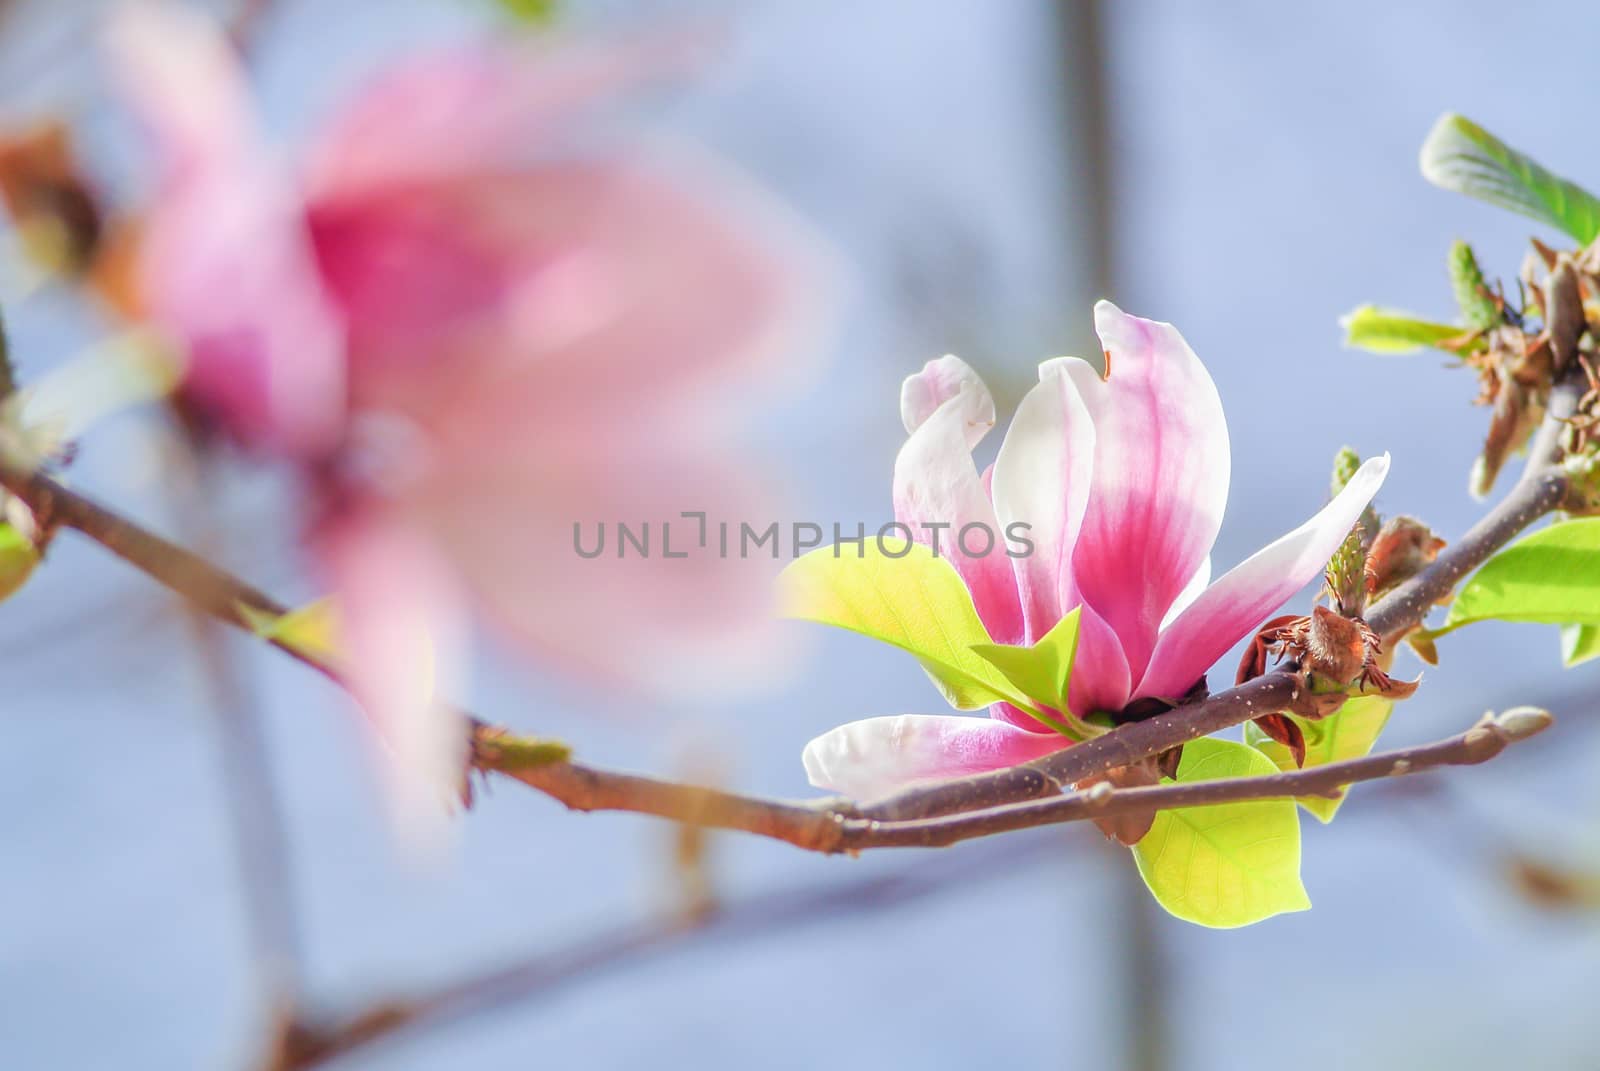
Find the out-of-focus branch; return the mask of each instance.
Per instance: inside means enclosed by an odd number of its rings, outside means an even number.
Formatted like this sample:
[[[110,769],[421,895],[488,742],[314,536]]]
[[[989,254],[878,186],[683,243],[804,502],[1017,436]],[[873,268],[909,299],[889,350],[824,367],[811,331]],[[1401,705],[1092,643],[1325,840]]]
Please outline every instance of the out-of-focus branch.
[[[325,1065],[379,1043],[449,1027],[568,987],[669,953],[695,938],[703,941],[744,940],[855,914],[886,910],[1018,871],[1018,867],[1057,855],[1061,842],[1057,837],[1043,834],[997,842],[984,851],[936,858],[898,868],[894,873],[862,880],[830,882],[758,895],[706,910],[639,922],[583,939],[566,948],[537,953],[522,961],[450,984],[430,994],[382,1003],[330,1022],[301,1022],[290,1031],[271,1071],[300,1071]]]
[[[271,770],[270,751],[259,706],[244,682],[218,622],[192,603],[187,608],[197,654],[208,687],[211,710],[217,725],[217,748],[222,790],[230,820],[239,889],[264,1004],[273,1021],[286,1021],[299,999],[305,950],[294,900],[289,840]],[[184,450],[175,501],[201,546],[211,545],[214,528],[202,505],[208,475],[207,460],[197,449]]]

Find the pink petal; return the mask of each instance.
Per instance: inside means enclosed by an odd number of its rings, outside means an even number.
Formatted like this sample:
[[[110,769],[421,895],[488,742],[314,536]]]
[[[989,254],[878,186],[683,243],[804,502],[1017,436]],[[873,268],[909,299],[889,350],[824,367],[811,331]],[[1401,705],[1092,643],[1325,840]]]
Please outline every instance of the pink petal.
[[[527,419],[543,441],[527,433],[501,451],[469,452],[447,440],[431,472],[402,492],[494,622],[553,667],[643,694],[688,698],[734,691],[766,680],[786,664],[775,615],[773,580],[781,566],[775,543],[741,540],[742,521],[759,534],[779,512],[756,471],[731,462],[696,438],[696,429],[664,423],[611,422],[578,428],[543,418],[536,408]],[[619,521],[649,550],[620,542]],[[686,509],[706,513],[703,544],[701,520],[681,516]],[[590,556],[599,543],[601,523],[605,528],[603,552]],[[792,536],[786,530],[775,537],[787,549]]]
[[[1304,524],[1253,555],[1215,582],[1163,632],[1136,694],[1166,698],[1180,697],[1235,643],[1246,636],[1284,602],[1319,575],[1383,483],[1391,464],[1387,454],[1366,461],[1338,496]]]
[[[448,566],[414,528],[386,508],[354,508],[318,526],[311,535],[311,552],[332,586],[338,620],[338,645],[343,655],[344,673],[354,696],[373,720],[390,760],[386,765],[401,819],[408,827],[438,822],[459,795],[466,768],[467,729],[446,704],[458,692],[465,651],[465,608]]]
[[[552,164],[518,174],[409,188],[313,210],[312,222],[322,268],[350,318],[352,343],[352,392],[359,404],[396,408],[423,419],[466,394],[461,407],[477,410],[490,395],[512,410],[532,397],[551,409],[581,413],[600,399],[609,408],[630,400],[644,410],[660,409],[708,387],[722,391],[752,373],[784,372],[793,336],[816,312],[812,251],[785,220],[726,179],[697,178],[625,162]]]
[[[1169,608],[1161,624],[1163,630],[1179,617],[1210,585],[1212,576],[1212,563],[1210,555],[1206,556],[1200,567]]]
[[[994,465],[992,488],[995,512],[1005,531],[1024,524],[1033,550],[1012,561],[1026,627],[1025,640],[1031,644],[1047,633],[1078,600],[1071,582],[1071,558],[1091,489],[1096,433],[1085,405],[1063,362],[1049,362],[1039,367],[1040,381],[1021,401]]]
[[[814,738],[804,749],[803,760],[811,785],[861,800],[873,799],[926,780],[973,774],[1026,762],[1069,746],[1067,740],[1054,733],[1031,732],[997,720],[957,716],[901,715],[871,718],[846,724]]]
[[[973,427],[972,414],[980,409],[989,392],[978,395],[979,388],[969,386],[944,402],[913,431],[897,456],[894,474],[894,504],[897,521],[909,527],[914,541],[933,547],[937,555],[948,558],[961,575],[971,593],[980,619],[996,642],[1015,643],[1023,633],[1016,586],[1003,534],[971,454],[968,437]]]
[[[299,203],[254,138],[243,77],[217,26],[194,11],[160,2],[123,7],[113,22],[109,42],[133,103],[154,133],[163,156],[161,188],[142,225],[138,288],[149,318],[178,344],[187,362],[183,391],[210,417],[247,442],[299,454],[318,454],[331,446],[341,431],[344,404],[341,325],[318,281]]]
[[[305,183],[314,199],[327,203],[368,197],[409,185],[428,184],[525,167],[536,152],[549,149],[566,128],[612,94],[689,65],[701,48],[692,38],[677,36],[618,44],[476,44],[433,53],[389,67],[356,94],[322,133],[310,152]]]
[[[901,411],[903,423],[908,434],[914,433],[939,407],[952,398],[963,397],[967,400],[966,418],[967,422],[966,436],[968,448],[975,448],[995,422],[995,408],[992,396],[976,372],[958,357],[948,355],[927,363],[921,372],[903,381],[901,396]]]
[[[191,7],[166,0],[143,0],[121,4],[107,22],[104,43],[113,63],[119,93],[129,100],[177,171],[189,166],[204,168],[213,160],[255,150],[254,115],[248,86],[236,55],[214,20]]]
[[[1131,672],[1119,637],[1091,606],[1082,603],[1079,625],[1078,645],[1070,683],[1068,701],[1073,713],[1083,716],[1097,712],[1118,712],[1128,703],[1132,688]]]
[[[1217,390],[1202,364],[1172,325],[1131,317],[1104,300],[1095,306],[1096,327],[1108,354],[1108,379],[1091,379],[1080,370],[1074,374],[1095,425],[1096,446],[1093,487],[1073,556],[1073,576],[1084,601],[1095,608],[1120,638],[1134,677],[1139,678],[1156,643],[1160,622],[1210,550],[1225,508],[1230,466],[1227,430]]]

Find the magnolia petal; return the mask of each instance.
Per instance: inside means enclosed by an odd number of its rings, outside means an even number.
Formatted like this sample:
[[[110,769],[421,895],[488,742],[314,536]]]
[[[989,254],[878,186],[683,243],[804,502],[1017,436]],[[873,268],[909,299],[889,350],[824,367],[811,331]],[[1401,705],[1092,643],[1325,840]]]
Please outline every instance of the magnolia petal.
[[[118,90],[130,100],[163,149],[180,166],[191,162],[203,166],[214,156],[252,147],[254,117],[247,86],[234,52],[213,19],[188,6],[164,0],[139,0],[118,6],[105,26],[105,46],[116,66]]]
[[[316,454],[331,446],[339,435],[344,411],[342,324],[320,285],[297,195],[256,140],[244,77],[218,25],[190,8],[159,2],[126,4],[112,21],[107,41],[127,96],[154,136],[162,156],[160,189],[141,226],[137,288],[141,310],[180,346],[186,360],[183,390],[209,418],[247,442],[300,454]]]
[[[905,379],[901,390],[901,415],[907,434],[913,433],[946,402],[953,398],[961,397],[965,400],[966,438],[968,449],[975,447],[995,424],[995,407],[992,395],[977,373],[957,356],[947,355],[927,363],[922,371]]]
[[[551,163],[516,173],[403,189],[351,202],[315,203],[310,218],[322,271],[347,314],[351,336],[351,389],[354,401],[443,422],[470,408],[470,424],[497,423],[483,434],[485,449],[502,449],[500,436],[549,417],[581,427],[595,418],[611,419],[622,405],[643,416],[695,400],[714,402],[739,387],[790,376],[803,364],[796,337],[813,329],[820,303],[820,254],[786,215],[728,175],[626,160]]]
[[[308,154],[304,185],[313,199],[324,202],[361,199],[396,188],[524,167],[538,146],[551,144],[562,129],[617,92],[691,64],[701,48],[690,36],[672,35],[621,43],[476,43],[439,50],[390,66],[355,93],[319,136]]]
[[[388,509],[358,507],[314,528],[310,541],[313,555],[330,582],[339,618],[340,668],[355,698],[373,720],[390,761],[384,764],[402,831],[414,836],[434,834],[460,794],[466,771],[468,730],[447,702],[456,691],[464,662],[466,610],[449,565],[418,532]]]
[[[1082,598],[1096,609],[1120,638],[1134,677],[1142,675],[1166,613],[1208,554],[1218,531],[1226,502],[1230,467],[1228,435],[1220,399],[1211,377],[1175,327],[1130,316],[1104,300],[1095,305],[1095,325],[1107,352],[1108,374],[1104,380],[1089,377],[1081,367],[1069,368],[1096,425],[1093,486],[1073,555],[1073,575]]]
[[[780,515],[757,472],[734,463],[685,426],[628,422],[572,430],[546,427],[551,436],[541,443],[524,438],[516,448],[473,455],[450,447],[429,475],[408,490],[405,497],[446,551],[489,620],[546,665],[640,697],[698,699],[770,683],[789,663],[775,611],[779,545],[790,538],[776,529],[761,543],[742,536],[741,523],[752,520],[752,537],[763,535],[759,519]],[[620,522],[627,522],[630,542],[624,542]]]
[[[1070,561],[1090,493],[1094,458],[1095,429],[1076,385],[1062,360],[1040,366],[1040,381],[1021,401],[994,465],[992,487],[995,513],[1008,534],[1014,525],[1024,525],[1033,549],[1012,562],[1026,628],[1026,641],[1031,644],[1047,633],[1076,601]]]
[[[1365,462],[1340,493],[1307,522],[1251,556],[1215,582],[1163,632],[1135,694],[1165,698],[1181,697],[1232,645],[1255,629],[1272,611],[1319,575],[1381,486],[1390,468],[1389,456],[1385,454]]]
[[[1068,740],[1054,733],[1029,731],[1002,721],[960,716],[902,715],[871,718],[842,725],[808,742],[802,756],[809,781],[814,786],[861,800],[879,797],[922,781],[982,772],[1030,761],[1068,746]]]
[[[1204,591],[1209,586],[1212,575],[1212,556],[1207,555],[1200,567],[1174,601],[1163,619],[1161,626],[1163,630],[1179,617]]]
[[[1128,662],[1119,637],[1091,606],[1081,603],[1077,654],[1069,687],[1068,703],[1073,713],[1083,716],[1096,712],[1116,712],[1126,705],[1131,695],[1132,680]]]
[[[935,553],[948,558],[967,584],[979,616],[996,643],[1016,643],[1022,632],[1022,619],[1012,567],[996,515],[973,460],[968,440],[972,414],[983,404],[970,385],[943,403],[913,431],[897,456],[894,473],[894,504],[897,521],[909,528],[914,541],[933,547]]]

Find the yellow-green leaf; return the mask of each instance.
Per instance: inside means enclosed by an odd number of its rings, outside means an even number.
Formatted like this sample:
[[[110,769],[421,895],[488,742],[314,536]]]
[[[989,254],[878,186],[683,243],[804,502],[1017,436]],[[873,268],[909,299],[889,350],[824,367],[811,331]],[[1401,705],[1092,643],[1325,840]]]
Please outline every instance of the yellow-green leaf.
[[[1044,720],[1054,728],[1076,739],[1082,739],[1094,732],[1070,714],[1067,703],[1071,672],[1076,655],[1080,610],[1074,607],[1032,647],[982,643],[973,645],[974,652],[994,666],[1023,694],[1043,705],[1066,714],[1067,721],[1062,723],[1053,718]]]
[[[1305,768],[1310,768],[1334,762],[1363,757],[1371,753],[1392,712],[1394,702],[1381,696],[1354,696],[1332,715],[1317,721],[1289,715],[1300,727],[1306,744]],[[1293,756],[1287,747],[1273,740],[1252,723],[1245,723],[1245,741],[1267,756],[1279,770],[1287,772],[1296,769]],[[1319,796],[1298,797],[1298,803],[1323,823],[1330,822],[1344,800],[1345,789],[1335,798]]]
[[[1426,347],[1438,347],[1443,342],[1460,338],[1468,333],[1466,328],[1426,320],[1402,311],[1370,305],[1359,306],[1339,321],[1346,333],[1345,345],[1384,355],[1397,355],[1411,353]]]
[[[1471,623],[1487,619],[1554,624],[1600,625],[1600,516],[1561,522],[1527,536],[1496,554],[1470,579],[1453,602],[1444,626],[1431,634],[1436,636]]]
[[[1446,113],[1436,123],[1422,145],[1420,164],[1424,177],[1439,186],[1527,216],[1561,230],[1584,245],[1600,234],[1600,200],[1579,186],[1548,171],[1531,158],[1509,146],[1464,116]]]
[[[791,562],[779,577],[784,616],[848,629],[901,648],[915,656],[950,703],[958,709],[978,709],[998,701],[1007,701],[1038,716],[1038,706],[974,647],[993,644],[977,613],[965,584],[949,562],[922,545],[884,539],[881,547],[871,540],[858,550],[836,546],[819,548]]]
[[[1141,875],[1159,903],[1174,916],[1208,927],[1230,928],[1251,924],[1282,913],[1309,909],[1310,902],[1300,878],[1300,829],[1293,800],[1266,800],[1167,810],[1158,814],[1148,834],[1132,848]],[[1275,774],[1278,770],[1264,754],[1241,743],[1205,737],[1185,745],[1176,781],[1183,783]]]
[[[281,615],[273,615],[242,603],[237,604],[240,614],[258,636],[281,645],[324,665],[333,666],[339,658],[337,612],[331,599],[323,598]]]
[[[1569,668],[1600,656],[1600,627],[1590,624],[1568,624],[1561,627],[1561,644],[1563,663]]]

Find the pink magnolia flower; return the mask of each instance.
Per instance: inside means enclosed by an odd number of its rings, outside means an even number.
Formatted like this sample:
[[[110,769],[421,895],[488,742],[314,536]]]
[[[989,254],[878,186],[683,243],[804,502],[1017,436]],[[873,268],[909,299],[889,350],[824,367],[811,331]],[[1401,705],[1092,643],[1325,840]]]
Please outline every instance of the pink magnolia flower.
[[[1108,360],[1106,378],[1080,358],[1059,358],[1039,366],[1039,383],[1024,397],[991,469],[979,476],[970,452],[994,423],[994,401],[975,372],[954,356],[934,361],[904,383],[901,411],[909,436],[894,465],[896,519],[931,540],[929,525],[983,524],[998,534],[1017,522],[1031,526],[1032,554],[1014,559],[1001,552],[969,557],[949,535],[940,544],[964,580],[983,624],[996,643],[1032,645],[1074,608],[1080,608],[1079,643],[1067,701],[1073,713],[1114,712],[1143,697],[1176,700],[1190,691],[1217,659],[1321,572],[1389,471],[1388,455],[1368,461],[1337,497],[1309,520],[1209,584],[1209,557],[1225,508],[1231,466],[1226,422],[1215,386],[1201,362],[1172,325],[1131,317],[1104,300],[1095,307],[1095,323]],[[832,730],[809,743],[803,759],[813,785],[867,799],[925,779],[966,774],[1025,762],[1066,746],[1065,739],[1009,705],[996,704],[988,718],[908,715],[867,719]]]
[[[695,683],[710,653],[720,669],[758,650],[771,595],[767,583],[707,554],[583,560],[574,550],[574,524],[662,522],[690,509],[731,518],[766,514],[754,474],[730,457],[714,403],[719,388],[782,366],[780,345],[805,312],[795,233],[725,176],[569,145],[571,121],[609,92],[672,63],[676,45],[574,49],[482,44],[457,48],[390,68],[330,121],[291,170],[256,137],[245,79],[217,27],[191,10],[153,1],[123,8],[110,36],[130,96],[162,150],[161,182],[144,223],[139,282],[147,314],[187,355],[184,396],[205,418],[257,452],[294,460],[320,501],[307,543],[335,594],[353,689],[379,722],[406,772],[440,784],[459,778],[462,734],[434,705],[466,605],[482,606],[518,638],[556,661],[652,688]],[[672,533],[680,552],[694,527],[683,521]]]

